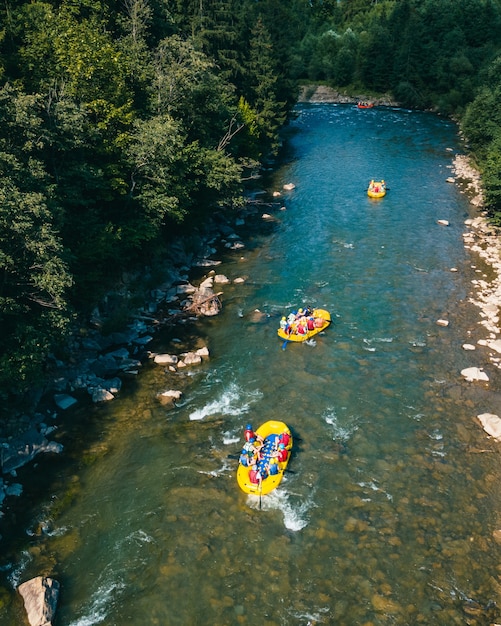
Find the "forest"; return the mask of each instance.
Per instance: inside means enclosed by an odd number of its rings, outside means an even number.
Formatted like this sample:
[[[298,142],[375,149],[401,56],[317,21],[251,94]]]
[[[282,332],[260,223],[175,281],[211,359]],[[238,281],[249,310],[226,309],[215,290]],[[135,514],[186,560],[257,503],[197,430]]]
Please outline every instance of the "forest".
[[[293,112],[300,85],[322,83],[353,93],[388,94],[405,107],[431,110],[454,118],[462,129],[484,181],[487,209],[493,224],[501,224],[501,0],[166,0],[6,0],[0,7],[0,297],[0,392],[4,405],[43,377],[47,356],[62,350],[75,318],[87,313],[123,272],[155,262],[174,239],[197,228],[216,212],[231,211],[242,205],[246,179],[279,153],[281,132]]]

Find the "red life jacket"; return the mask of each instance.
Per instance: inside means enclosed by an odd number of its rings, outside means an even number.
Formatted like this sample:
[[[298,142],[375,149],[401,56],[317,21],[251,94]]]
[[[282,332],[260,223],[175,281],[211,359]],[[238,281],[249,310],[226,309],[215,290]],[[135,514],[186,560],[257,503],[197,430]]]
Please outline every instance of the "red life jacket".
[[[244,435],[245,439],[247,442],[252,438],[256,439],[255,434],[252,430],[245,430]]]
[[[281,434],[279,438],[279,443],[282,443],[287,447],[290,441],[290,435],[287,433],[285,432]]]
[[[288,451],[285,449],[280,449],[278,453],[278,460],[281,462],[283,462],[287,460],[288,455]]]

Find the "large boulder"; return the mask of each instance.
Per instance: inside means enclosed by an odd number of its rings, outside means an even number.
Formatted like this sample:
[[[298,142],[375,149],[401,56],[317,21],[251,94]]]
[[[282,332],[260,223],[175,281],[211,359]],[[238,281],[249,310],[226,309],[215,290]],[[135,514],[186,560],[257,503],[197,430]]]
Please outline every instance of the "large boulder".
[[[24,601],[24,604],[30,626],[51,626],[56,610],[59,593],[59,583],[54,579],[47,577],[39,576],[23,583],[19,585],[18,590]]]
[[[156,364],[169,365],[176,365],[179,359],[176,355],[164,354],[156,354],[154,357],[154,361]]]
[[[461,371],[462,376],[464,376],[466,380],[470,382],[477,381],[489,381],[489,377],[480,368],[476,367],[469,367],[471,368],[466,368]]]
[[[484,413],[477,416],[483,427],[485,431],[491,436],[497,440],[501,442],[501,419],[496,415],[488,413]]]
[[[12,472],[32,461],[37,454],[44,452],[60,453],[63,448],[62,444],[55,442],[49,442],[43,434],[33,428],[28,431],[11,440],[8,445],[2,447],[2,453],[0,456],[0,469],[5,475]]]

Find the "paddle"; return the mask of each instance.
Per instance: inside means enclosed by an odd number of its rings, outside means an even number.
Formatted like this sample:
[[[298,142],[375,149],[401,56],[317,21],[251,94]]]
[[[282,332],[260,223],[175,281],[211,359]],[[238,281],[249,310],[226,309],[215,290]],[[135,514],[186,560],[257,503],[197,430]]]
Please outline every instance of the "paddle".
[[[286,345],[290,342],[287,340],[286,339],[283,343],[282,348],[282,350],[285,350],[286,349]]]

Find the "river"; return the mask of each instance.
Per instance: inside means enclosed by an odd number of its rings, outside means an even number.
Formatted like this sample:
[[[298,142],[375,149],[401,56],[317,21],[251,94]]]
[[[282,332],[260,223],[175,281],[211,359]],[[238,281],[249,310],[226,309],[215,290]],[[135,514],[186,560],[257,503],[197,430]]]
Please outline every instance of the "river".
[[[317,624],[344,626],[490,624],[499,619],[499,547],[492,537],[499,524],[501,467],[496,445],[488,439],[475,417],[479,413],[494,412],[499,383],[466,383],[460,369],[481,363],[461,346],[480,338],[478,311],[468,301],[472,280],[486,271],[463,247],[462,236],[470,205],[455,185],[447,183],[454,154],[462,149],[454,124],[432,114],[383,107],[362,111],[351,105],[302,104],[287,134],[287,161],[270,175],[269,191],[292,181],[296,189],[283,193],[276,208],[262,208],[274,218],[247,233],[244,249],[226,254],[218,272],[246,282],[223,286],[223,313],[184,330],[180,345],[172,331],[157,335],[152,350],[178,353],[181,347],[209,346],[210,360],[175,375],[150,362],[113,404],[88,411],[59,434],[67,452],[41,477],[32,479],[31,493],[50,487],[31,512],[33,519],[5,553],[2,571],[11,587],[41,572],[58,578],[62,588],[55,626],[128,625],[303,626]],[[295,446],[285,478],[277,490],[261,499],[241,493],[235,481],[236,461],[247,421],[256,426],[272,417],[287,422],[295,435]],[[334,323],[310,344],[282,344],[275,334],[281,316],[305,304],[330,310]],[[0,599],[0,622],[8,626],[24,623],[22,602]],[[155,399],[158,391],[181,386],[184,394],[175,410],[168,410]],[[372,200],[366,194],[368,180],[383,178],[390,189],[384,199]],[[449,327],[438,326],[437,319],[448,319]]]

